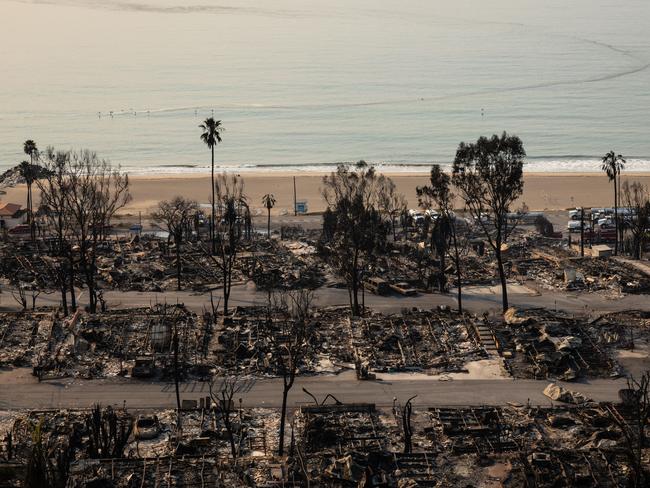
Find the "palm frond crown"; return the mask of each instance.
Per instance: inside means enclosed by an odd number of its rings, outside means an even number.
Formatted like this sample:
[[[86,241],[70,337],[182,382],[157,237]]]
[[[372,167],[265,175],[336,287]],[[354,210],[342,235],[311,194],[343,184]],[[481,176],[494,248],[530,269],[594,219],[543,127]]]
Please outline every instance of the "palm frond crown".
[[[199,126],[203,131],[200,137],[203,142],[210,148],[212,148],[218,144],[222,142],[221,133],[224,131],[224,127],[222,125],[221,120],[215,120],[213,117],[208,118]]]
[[[273,194],[266,194],[262,199],[263,205],[268,209],[269,209],[273,208],[276,202],[275,198]]]
[[[617,176],[624,169],[626,162],[622,155],[618,154],[618,155],[613,151],[609,151],[602,159],[601,169],[605,172],[608,177],[610,181],[615,179]]]

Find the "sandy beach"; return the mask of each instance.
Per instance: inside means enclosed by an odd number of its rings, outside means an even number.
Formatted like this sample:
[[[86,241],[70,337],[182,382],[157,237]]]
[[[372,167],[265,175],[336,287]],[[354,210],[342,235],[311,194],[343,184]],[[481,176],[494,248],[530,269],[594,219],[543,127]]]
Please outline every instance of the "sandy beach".
[[[567,173],[559,174],[537,173],[526,173],[525,178],[524,194],[521,200],[532,210],[559,210],[577,206],[611,206],[613,198],[613,187],[604,174],[595,173]],[[179,195],[197,200],[201,203],[208,203],[209,197],[210,179],[209,175],[177,175],[143,176],[134,176],[130,177],[133,200],[120,214],[147,214],[156,206],[158,201]],[[261,200],[266,193],[273,193],[276,199],[276,206],[272,213],[278,215],[293,211],[293,174],[273,172],[274,173],[244,173],[245,192],[255,214],[263,211]],[[299,173],[296,177],[297,201],[308,201],[309,212],[319,212],[324,210],[325,205],[320,192],[323,173]],[[416,187],[426,184],[428,180],[428,174],[410,174],[400,173],[388,175],[395,181],[399,191],[405,195],[411,207],[417,207]],[[25,204],[25,187],[21,185],[14,188],[5,188],[6,195],[0,195],[0,202]],[[630,174],[623,174],[623,180],[638,181],[650,187],[650,174]],[[36,197],[39,191],[34,191]]]

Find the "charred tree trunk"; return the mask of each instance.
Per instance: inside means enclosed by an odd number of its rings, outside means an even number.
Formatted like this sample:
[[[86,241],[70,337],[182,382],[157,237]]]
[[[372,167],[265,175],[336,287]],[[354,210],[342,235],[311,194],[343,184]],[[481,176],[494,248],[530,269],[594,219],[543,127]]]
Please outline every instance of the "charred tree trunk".
[[[224,301],[223,312],[224,316],[227,315],[228,311],[228,307],[229,297],[230,294],[228,288],[228,278],[226,273],[224,273],[223,281],[224,279],[223,287],[224,291],[223,292]]]
[[[77,308],[76,298],[75,291],[75,277],[74,260],[72,255],[72,251],[70,249],[69,254],[69,284],[70,292],[71,300],[70,298],[71,307],[71,311],[75,312]]]
[[[504,313],[508,310],[509,306],[508,302],[507,285],[506,277],[504,268],[500,242],[497,241],[497,244],[495,250],[498,268],[499,277],[501,285],[502,293],[502,310]]]
[[[440,268],[438,278],[438,287],[440,293],[446,293],[446,262],[445,257],[446,251],[440,252],[439,264]]]
[[[457,292],[458,312],[461,313],[463,312],[462,303],[462,283],[461,281],[462,277],[461,264],[460,253],[458,245],[458,241],[456,233],[455,224],[452,228],[452,237],[454,249],[454,258],[456,270],[457,288]]]
[[[178,332],[177,325],[174,325],[173,351],[174,353],[174,375],[175,389],[177,408],[177,423],[179,430],[181,427],[181,404],[179,386],[179,372],[178,363],[179,347]]]
[[[283,395],[281,411],[281,418],[279,431],[278,452],[278,456],[283,456],[284,450],[284,441],[286,421],[287,400],[289,391],[292,385],[289,385],[285,382],[283,389]]]
[[[351,275],[352,306],[352,316],[358,316],[360,315],[358,295],[359,289],[359,281],[358,258],[358,252],[359,251],[355,250],[352,266]]]
[[[61,262],[60,269],[61,276],[59,277],[60,281],[61,301],[64,316],[67,316],[69,312],[68,310],[67,293],[67,282],[66,284],[67,274],[65,268],[64,262]]]
[[[177,291],[181,291],[182,286],[181,285],[181,275],[182,271],[181,254],[181,237],[177,235],[175,244],[176,246],[176,252],[177,284]]]

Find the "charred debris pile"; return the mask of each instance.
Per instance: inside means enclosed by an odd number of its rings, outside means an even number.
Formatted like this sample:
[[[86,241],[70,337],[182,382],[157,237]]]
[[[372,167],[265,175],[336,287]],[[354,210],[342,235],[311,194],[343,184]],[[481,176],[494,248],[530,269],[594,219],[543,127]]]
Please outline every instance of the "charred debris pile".
[[[338,372],[344,369],[355,369],[361,379],[371,379],[376,372],[426,372],[430,374],[462,371],[466,362],[488,357],[488,353],[481,345],[474,326],[483,319],[446,310],[407,310],[399,314],[370,313],[364,318],[350,318],[347,308],[337,308],[316,309],[311,320],[314,332],[311,338],[309,352],[300,367],[301,374],[329,373]],[[269,314],[265,307],[252,308],[239,308],[215,331],[211,349],[215,354],[218,371],[242,374],[274,374],[268,344],[270,334],[281,335],[281,318]]]
[[[541,289],[627,294],[646,294],[650,292],[650,276],[626,262],[615,257],[580,257],[579,253],[557,246],[540,246],[527,250],[526,254],[512,262],[512,276],[524,279],[532,279]]]
[[[532,309],[520,311],[511,308],[505,315],[503,322],[494,324],[491,330],[507,369],[512,376],[520,378],[574,380],[580,378],[620,376],[624,372],[616,359],[616,351],[623,349],[633,349],[635,344],[647,344],[650,339],[650,313],[641,311],[631,311],[606,314],[593,318],[574,316],[545,309]]]
[[[181,305],[156,305],[145,308],[109,311],[98,314],[86,314],[79,311],[69,318],[60,318],[56,311],[12,312],[0,314],[0,365],[10,366],[33,367],[34,373],[41,378],[65,376],[90,378],[128,374],[144,377],[163,376],[170,371],[172,360],[172,342],[174,337],[178,337],[179,349],[179,361],[184,371],[200,370],[206,355],[206,348],[211,332],[211,321],[199,321],[196,316]]]
[[[136,235],[128,238],[116,236],[97,243],[96,265],[99,289],[107,290],[160,292],[177,289],[177,267],[174,243],[160,237]],[[261,290],[281,286],[286,289],[315,288],[324,285],[328,268],[318,256],[314,247],[307,238],[287,240],[252,239],[243,242],[236,259],[232,279],[235,284],[253,281]],[[63,259],[56,258],[56,241],[51,239],[35,241],[13,241],[0,245],[5,256],[0,271],[4,280],[16,286],[41,291],[58,291],[58,266],[69,266],[70,256]],[[188,242],[183,245],[181,257],[181,281],[183,289],[203,292],[220,287],[224,277],[219,268],[217,256],[210,256],[205,243],[197,242]],[[78,250],[72,248],[71,257],[75,267],[79,266]],[[83,282],[77,281],[76,286],[83,287]]]
[[[429,310],[407,309],[395,314],[369,312],[362,318],[352,318],[344,307],[327,307],[312,310],[307,348],[298,366],[299,375],[334,374],[347,370],[355,370],[359,379],[373,380],[377,375],[401,372],[434,375],[466,372],[469,363],[485,361],[500,364],[501,373],[518,378],[571,380],[585,378],[618,376],[625,372],[617,360],[618,351],[646,344],[650,339],[650,314],[639,311],[617,312],[596,317],[574,316],[545,309],[509,310],[502,319],[458,313],[445,308]],[[150,307],[87,314],[80,311],[67,318],[60,317],[57,311],[42,309],[24,312],[7,312],[0,314],[0,366],[31,367],[40,378],[65,376],[91,378],[121,375],[168,380],[174,373],[174,341],[178,340],[178,366],[182,377],[200,379],[216,374],[254,375],[259,377],[276,376],[273,347],[282,346],[293,319],[266,306],[236,307],[224,318],[207,311],[197,315],[182,305],[157,304]]]
[[[43,479],[58,480],[70,488],[162,486],[183,487],[209,486],[262,487],[374,487],[379,488],[481,486],[489,479],[493,486],[516,487],[592,486],[625,487],[637,476],[647,476],[650,454],[647,446],[640,449],[640,467],[632,464],[627,435],[635,431],[635,407],[625,394],[619,403],[590,404],[578,407],[514,405],[502,407],[425,408],[395,399],[391,407],[380,408],[370,403],[347,404],[330,395],[321,402],[309,402],[292,413],[290,443],[286,456],[276,455],[278,415],[275,411],[234,406],[229,429],[222,420],[219,406],[206,400],[197,408],[143,412],[97,407],[90,410],[13,412],[0,414],[0,486],[27,487],[25,480]]]

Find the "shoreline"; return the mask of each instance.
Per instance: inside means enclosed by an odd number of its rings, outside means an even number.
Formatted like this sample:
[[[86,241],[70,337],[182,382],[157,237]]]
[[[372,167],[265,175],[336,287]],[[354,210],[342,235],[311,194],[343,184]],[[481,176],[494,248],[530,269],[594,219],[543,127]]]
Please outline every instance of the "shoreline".
[[[239,171],[226,171],[227,174],[237,174],[245,179],[248,177],[280,177],[323,176],[331,173],[334,169],[326,170],[307,170],[293,171],[287,170],[267,171],[257,169],[253,171],[249,170]],[[197,172],[183,173],[181,172],[169,173],[160,172],[148,174],[131,174],[127,173],[130,179],[163,180],[166,179],[187,179],[206,178],[210,176],[210,170],[203,172]],[[606,177],[602,171],[586,172],[575,171],[567,172],[552,172],[524,171],[524,179],[528,176],[543,177],[586,176],[585,177]],[[420,171],[378,171],[376,172],[392,178],[401,176],[410,177],[428,176],[430,169],[429,165],[426,170]],[[650,177],[650,171],[642,171],[636,172],[623,170],[622,177],[633,176]],[[215,175],[223,173],[225,171],[215,168]]]
[[[524,193],[517,205],[526,204],[531,211],[562,210],[578,206],[593,207],[604,207],[611,206],[613,198],[612,184],[603,173],[536,173],[524,172]],[[273,193],[277,201],[271,215],[281,215],[293,212],[293,178],[296,177],[297,201],[307,201],[309,213],[322,211],[326,208],[320,192],[322,177],[331,171],[323,171],[310,173],[285,171],[275,172],[240,172],[244,182],[244,189],[254,215],[266,214],[262,204],[262,197],[268,193]],[[182,174],[129,175],[133,199],[119,214],[149,214],[158,202],[178,195],[193,199],[204,204],[209,203],[210,174]],[[428,184],[428,172],[388,172],[382,173],[393,179],[399,191],[405,195],[410,208],[417,207],[416,187]],[[25,184],[5,189],[7,195],[0,195],[0,202],[25,204],[26,196]],[[634,173],[624,172],[621,181],[638,181],[650,188],[650,173]],[[39,196],[36,190],[35,195],[36,202]]]

